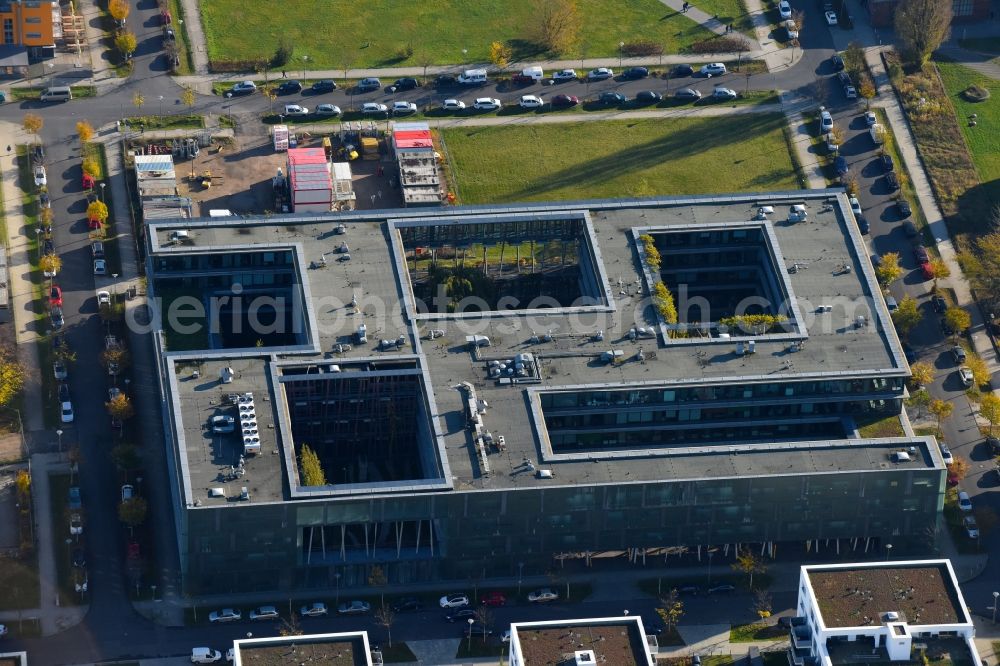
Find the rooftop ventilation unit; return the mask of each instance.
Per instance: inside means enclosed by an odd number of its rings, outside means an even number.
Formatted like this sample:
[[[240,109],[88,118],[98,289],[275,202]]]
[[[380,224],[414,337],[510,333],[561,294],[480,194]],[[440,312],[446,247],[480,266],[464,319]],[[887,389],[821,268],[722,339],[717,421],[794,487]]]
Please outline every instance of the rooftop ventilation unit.
[[[225,496],[224,489],[221,487],[214,487],[209,489],[209,496],[213,498],[221,498]]]
[[[597,663],[595,654],[593,650],[584,650],[582,651],[576,651],[574,655],[574,662],[575,666],[592,666]]]
[[[225,384],[232,383],[234,376],[234,370],[230,367],[224,367],[220,372],[220,379],[221,383]]]
[[[554,475],[552,469],[539,469],[537,472],[537,478],[542,479],[551,479]]]

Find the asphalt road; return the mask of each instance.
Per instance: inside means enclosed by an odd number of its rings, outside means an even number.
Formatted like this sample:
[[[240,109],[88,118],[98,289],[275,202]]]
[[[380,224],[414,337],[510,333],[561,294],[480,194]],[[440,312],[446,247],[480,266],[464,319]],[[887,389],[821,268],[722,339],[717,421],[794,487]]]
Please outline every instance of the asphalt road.
[[[33,659],[46,664],[186,654],[192,645],[211,645],[218,648],[251,630],[257,636],[277,634],[277,625],[241,623],[235,625],[165,628],[138,617],[130,605],[122,566],[126,537],[115,513],[123,480],[108,458],[111,430],[104,406],[108,380],[98,361],[104,333],[97,312],[74,123],[84,118],[97,125],[137,112],[131,101],[137,91],[147,100],[142,114],[179,111],[181,90],[168,75],[155,0],[140,0],[127,21],[139,39],[133,77],[113,94],[51,106],[28,102],[0,106],[0,117],[19,122],[26,110],[39,112],[47,123],[41,135],[48,149],[48,175],[55,213],[54,238],[64,266],[58,280],[64,291],[65,337],[79,354],[70,379],[77,420],[65,433],[64,443],[78,440],[83,452],[80,481],[88,518],[86,540],[89,569],[91,610],[82,623],[52,640],[5,640],[5,648],[30,649]],[[857,106],[838,102],[835,89],[830,94],[836,117],[847,136],[842,151],[859,177],[862,204],[872,225],[871,240],[877,252],[899,251],[908,274],[892,288],[897,297],[906,292],[919,298],[928,315],[911,335],[911,343],[922,358],[930,358],[940,370],[931,392],[956,402],[955,414],[944,427],[951,449],[977,463],[987,459],[961,388],[955,381],[935,317],[931,316],[926,294],[929,285],[920,279],[906,238],[902,235]],[[669,96],[679,87],[696,87],[705,94],[717,84],[742,90],[748,87],[746,77],[731,73],[718,78],[650,79],[626,82],[612,80],[588,85],[578,82],[549,86],[533,85],[511,91],[489,86],[459,96],[468,102],[476,96],[494,96],[507,103],[523,94],[570,94],[585,98],[609,89],[632,96],[648,88]],[[816,81],[831,76],[832,39],[818,12],[808,12],[801,39],[807,46],[801,60],[787,71],[750,77],[749,86],[755,89],[782,89],[799,98],[814,97]],[[494,613],[498,627],[511,620],[618,614],[625,610],[654,618],[652,598],[498,609]],[[424,105],[455,96],[454,91],[421,90],[393,95],[381,90],[352,97],[342,91],[315,97],[298,95],[281,98],[281,102],[336,104],[346,109],[370,100],[386,103],[403,99]],[[750,621],[749,597],[736,595],[732,598],[689,598],[686,622]],[[463,629],[439,619],[443,612],[435,609],[411,614],[400,614],[393,628],[393,639],[406,640],[459,636]],[[213,96],[199,96],[192,112],[224,113],[231,102],[240,114],[261,114],[269,104],[260,94],[232,101]],[[304,629],[320,631],[365,628],[380,638],[383,634],[368,617],[304,619]],[[150,508],[160,546],[172,543],[171,512],[161,492]],[[985,575],[964,590],[977,610],[992,601],[986,580],[997,581],[1000,563],[994,562]],[[975,471],[962,486],[974,496],[974,502],[996,502],[989,491],[997,481]],[[163,558],[162,578],[176,581],[176,552]],[[166,470],[152,469],[146,474],[165,488]],[[794,598],[775,597],[775,608],[791,608]],[[997,547],[1000,536],[995,533],[986,546]]]

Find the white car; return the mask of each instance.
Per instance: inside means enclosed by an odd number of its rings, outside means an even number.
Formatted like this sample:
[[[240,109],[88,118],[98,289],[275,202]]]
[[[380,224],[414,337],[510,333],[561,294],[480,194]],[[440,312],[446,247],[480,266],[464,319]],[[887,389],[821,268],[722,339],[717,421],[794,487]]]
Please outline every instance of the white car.
[[[465,109],[466,107],[465,103],[457,99],[446,99],[442,104],[441,109],[447,111],[460,111]]]
[[[99,308],[102,306],[106,305],[110,306],[111,302],[111,297],[110,292],[103,290],[97,292],[97,299]]]
[[[781,0],[778,6],[780,17],[783,19],[790,19],[792,15],[792,10],[790,4],[787,0]]]
[[[795,22],[796,21],[788,20],[783,23],[783,25],[787,33],[787,38],[790,40],[795,40],[799,38],[799,33],[798,28]]]
[[[469,597],[464,594],[452,594],[441,597],[439,601],[440,608],[462,608],[470,605]]]
[[[868,127],[872,127],[873,125],[877,124],[877,117],[875,113],[871,111],[866,111],[864,115],[865,122]]]
[[[249,615],[250,620],[255,621],[272,620],[276,620],[280,618],[278,612],[274,606],[262,606],[251,611]]]
[[[36,165],[33,170],[34,183],[36,187],[43,187],[47,185],[47,179],[46,172],[44,166],[40,165]]]
[[[964,512],[972,512],[972,504],[971,499],[967,492],[961,490],[958,494],[958,504],[960,509]]]
[[[115,400],[118,396],[122,394],[121,388],[116,387],[109,387],[108,392],[108,401],[110,402]]]
[[[415,103],[404,101],[397,101],[393,103],[392,110],[393,115],[405,115],[417,112],[417,106]]]
[[[587,79],[594,81],[610,79],[614,77],[614,73],[612,69],[604,67],[600,67],[590,71],[587,75]]]
[[[235,659],[235,648],[229,648],[226,653],[225,657],[226,661],[232,663]]]
[[[947,465],[951,466],[954,462],[954,458],[948,446],[943,443],[939,443],[939,446],[943,462]]]
[[[209,614],[209,621],[212,623],[223,623],[242,620],[242,616],[241,612],[230,608],[226,608],[219,611],[214,611]]]
[[[93,269],[94,275],[107,275],[107,267],[105,259],[96,259],[93,263]]]
[[[190,660],[193,663],[203,664],[220,662],[222,660],[222,656],[220,652],[206,647],[198,647],[192,649]]]
[[[528,601],[534,603],[538,603],[554,601],[559,599],[559,594],[550,588],[542,588],[529,593],[528,597]]]
[[[338,106],[331,104],[318,104],[315,110],[315,114],[319,116],[338,116],[342,114],[341,110]]]
[[[83,526],[82,519],[80,514],[75,513],[70,516],[70,535],[79,535],[83,533]]]
[[[519,105],[522,108],[529,109],[540,108],[545,104],[541,97],[534,95],[525,95],[520,98]]]
[[[856,216],[862,215],[862,209],[859,201],[856,196],[851,196],[848,201],[851,209],[852,213]]]
[[[722,63],[710,63],[700,67],[700,73],[704,76],[718,76],[726,74],[727,72],[726,66]]]
[[[373,114],[388,114],[388,107],[383,104],[375,102],[367,102],[362,105],[361,110],[362,114],[368,115]]]
[[[323,602],[314,602],[300,608],[300,615],[306,617],[315,617],[326,616],[328,613],[328,608]]]
[[[134,487],[130,484],[124,484],[121,489],[121,497],[122,503],[132,499],[134,496]]]
[[[4,625],[0,624],[0,637],[7,635],[8,632],[8,628]]]
[[[564,69],[556,72],[552,75],[553,80],[558,82],[562,82],[575,80],[578,78],[576,70],[570,69]]]
[[[367,614],[372,609],[368,602],[357,600],[353,600],[353,601],[341,603],[338,607],[338,613],[347,615],[360,614]]]
[[[738,97],[737,93],[733,90],[728,88],[722,87],[718,87],[714,89],[713,98],[730,100],[735,99]]]
[[[304,116],[309,114],[310,110],[306,107],[296,104],[287,104],[284,108],[284,115],[289,116]]]
[[[826,11],[824,15],[827,22],[829,26],[833,26],[838,25],[838,20],[836,12],[832,11]]]
[[[493,98],[476,98],[474,105],[475,110],[498,110],[502,108],[502,105],[499,99]]]
[[[820,116],[821,124],[821,129],[823,133],[828,132],[832,130],[833,126],[833,119],[831,114],[826,110],[821,108]]]
[[[500,636],[501,643],[509,643],[511,635],[511,630],[507,629],[502,632]]]
[[[857,99],[857,93],[856,88],[852,85],[845,85],[844,90],[845,96],[849,99]]]
[[[61,381],[66,380],[68,376],[68,372],[66,367],[64,363],[60,361],[55,361],[53,364],[53,372],[55,379]]]
[[[960,379],[965,386],[970,387],[974,384],[974,376],[970,368],[966,366],[961,366],[958,371]]]
[[[74,412],[73,407],[71,402],[67,401],[61,403],[61,423],[72,423],[74,420]]]

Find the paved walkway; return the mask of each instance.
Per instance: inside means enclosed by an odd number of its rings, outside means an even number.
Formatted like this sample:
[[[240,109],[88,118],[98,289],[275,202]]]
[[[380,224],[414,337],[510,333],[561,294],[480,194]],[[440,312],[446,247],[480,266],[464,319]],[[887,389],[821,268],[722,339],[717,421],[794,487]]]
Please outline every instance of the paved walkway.
[[[1000,59],[994,54],[981,53],[963,48],[954,40],[941,46],[936,53],[970,68],[994,80],[1000,80]]]
[[[29,143],[32,139],[28,137],[20,126],[10,122],[1,122],[0,127],[0,147],[3,151],[0,161],[0,174],[2,178],[3,212],[9,237],[8,258],[9,290],[12,301],[18,358],[25,370],[24,403],[27,407],[21,415],[25,433],[40,431],[44,429],[39,361],[36,344],[38,329],[34,314],[34,289],[31,279],[30,251],[28,234],[34,231],[27,229],[22,210],[22,196],[15,151],[7,152],[6,147]]]
[[[183,27],[188,44],[191,51],[193,68],[197,75],[207,75],[209,71],[209,62],[207,52],[207,41],[205,37],[198,0],[180,0],[183,14]]]
[[[803,185],[809,189],[823,189],[827,187],[826,180],[822,172],[822,166],[811,142],[812,134],[811,124],[815,122],[809,115],[800,111],[795,111],[788,114],[788,121],[792,136],[793,147],[805,174],[807,182]]]

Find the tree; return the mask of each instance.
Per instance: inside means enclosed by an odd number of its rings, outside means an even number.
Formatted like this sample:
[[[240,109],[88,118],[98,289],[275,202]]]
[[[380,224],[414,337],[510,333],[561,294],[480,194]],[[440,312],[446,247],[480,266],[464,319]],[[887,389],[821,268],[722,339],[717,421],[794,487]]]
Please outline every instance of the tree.
[[[987,364],[983,358],[975,354],[968,354],[965,364],[972,372],[974,385],[976,387],[984,386],[990,382],[991,377],[991,373]]]
[[[11,403],[16,397],[24,385],[25,375],[24,369],[11,352],[4,350],[0,354],[0,406],[5,406]]]
[[[924,387],[912,393],[905,401],[906,406],[916,410],[918,418],[929,406],[932,399],[929,393]]]
[[[374,617],[377,624],[385,628],[387,632],[387,637],[388,645],[391,649],[392,645],[391,628],[395,619],[395,612],[383,603],[375,612]]]
[[[919,389],[929,384],[933,381],[934,373],[934,369],[931,364],[924,362],[915,362],[911,367],[911,379],[918,390]]]
[[[106,408],[109,414],[114,418],[123,421],[130,419],[135,413],[133,405],[127,396],[123,393],[120,393],[106,403]]]
[[[388,581],[384,569],[378,565],[374,565],[370,571],[367,580],[369,586],[377,588],[384,588]],[[381,593],[382,597],[381,603],[384,605],[384,589]]]
[[[754,594],[754,600],[752,609],[762,620],[770,617],[772,613],[772,596],[767,590],[757,590]]]
[[[952,19],[952,2],[938,0],[902,0],[896,7],[894,25],[902,56],[905,61],[916,68],[922,68],[936,49],[947,39]]]
[[[141,109],[145,102],[145,98],[140,92],[136,92],[132,98],[132,103],[137,109]]]
[[[130,6],[127,0],[109,0],[108,7],[108,11],[112,18],[120,24],[123,23],[129,14],[130,10]]]
[[[490,46],[490,60],[497,69],[501,71],[505,70],[511,61],[512,55],[512,51],[510,47],[504,43],[499,41],[493,41]]]
[[[796,10],[792,12],[791,19],[795,27],[796,31],[801,31],[803,27],[805,18],[805,12],[801,10]]]
[[[266,85],[261,87],[261,91],[263,96],[268,100],[269,104],[269,114],[273,114],[273,103],[277,98],[277,94],[275,85]]]
[[[146,517],[148,507],[145,499],[138,496],[133,497],[120,503],[118,509],[119,519],[131,528],[133,528],[143,523]]]
[[[95,132],[93,126],[86,120],[76,122],[76,129],[81,146],[91,141]]]
[[[684,608],[677,589],[672,589],[668,594],[660,599],[662,606],[656,609],[658,614],[664,622],[668,634],[672,632],[681,618],[684,614]]]
[[[489,607],[482,605],[475,610],[475,619],[488,630],[492,629],[495,621],[494,613],[492,611]]]
[[[900,258],[899,253],[893,252],[888,252],[880,256],[879,264],[876,268],[876,275],[879,282],[882,286],[886,287],[897,279],[902,275],[902,270],[899,263]]]
[[[937,429],[940,433],[941,422],[949,417],[952,413],[954,409],[954,405],[950,402],[938,399],[933,399],[930,403],[928,409],[932,415],[936,418]]]
[[[52,254],[42,256],[39,262],[39,266],[44,273],[55,275],[58,274],[61,269],[61,259],[58,255]]]
[[[934,281],[933,287],[936,289],[938,279],[944,279],[950,277],[951,273],[948,264],[943,260],[939,258],[934,258],[929,263],[929,271]]]
[[[996,424],[1000,422],[1000,397],[991,392],[987,392],[983,397],[979,406],[979,415],[983,418],[990,424],[989,429],[989,435],[993,437]]]
[[[88,218],[100,220],[102,223],[106,221],[109,213],[106,204],[99,200],[95,200],[88,205],[87,210],[87,214]]]
[[[905,296],[898,304],[898,308],[891,315],[893,322],[901,336],[906,337],[909,333],[921,320],[923,316],[918,307],[916,300],[909,296]]]
[[[292,613],[288,620],[282,620],[282,625],[279,629],[279,635],[284,636],[297,636],[305,634],[299,622],[300,617],[298,613]]]
[[[752,585],[754,573],[765,573],[767,568],[763,561],[749,549],[745,549],[737,553],[735,562],[730,565],[733,570],[740,572],[749,577],[749,589],[753,589]]]
[[[970,327],[971,323],[971,315],[959,306],[952,306],[947,309],[944,314],[944,320],[948,327],[957,335],[962,333]]]
[[[307,444],[302,444],[299,461],[301,480],[304,486],[324,486],[328,484],[325,474],[318,456]]]
[[[112,374],[121,374],[130,364],[130,356],[128,352],[124,347],[116,346],[103,351],[100,356],[100,363]],[[115,372],[111,372],[114,368]]]
[[[842,55],[845,67],[849,72],[856,73],[861,72],[865,70],[865,50],[857,41],[853,41],[848,44]]]
[[[22,128],[27,132],[34,135],[37,143],[38,136],[44,125],[44,121],[41,116],[31,113],[26,113],[22,120]]]
[[[126,58],[136,51],[137,41],[135,34],[129,31],[123,31],[116,36],[114,42],[116,47]]]
[[[570,52],[577,43],[581,26],[581,20],[576,0],[538,0],[532,13],[538,19],[536,40],[538,44],[551,53],[562,54]]]
[[[866,101],[866,109],[870,109],[871,101],[877,94],[877,90],[871,78],[866,75],[862,77],[858,90],[858,94]]]
[[[183,104],[190,108],[194,106],[196,102],[196,96],[194,91],[190,86],[185,86],[182,92],[181,97]]]
[[[952,464],[948,466],[949,475],[955,476],[958,480],[962,480],[967,476],[971,468],[970,462],[965,458],[957,454],[953,454],[953,460]]]
[[[114,447],[110,453],[112,462],[120,469],[127,472],[138,468],[140,463],[140,459],[137,448],[132,443],[122,442]]]

